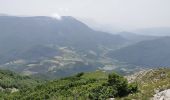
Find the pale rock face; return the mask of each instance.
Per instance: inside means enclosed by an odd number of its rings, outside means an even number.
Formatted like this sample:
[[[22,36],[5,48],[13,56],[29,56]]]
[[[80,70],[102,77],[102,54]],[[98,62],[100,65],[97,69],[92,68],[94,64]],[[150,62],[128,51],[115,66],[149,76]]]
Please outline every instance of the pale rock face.
[[[166,89],[168,90],[165,90],[154,95],[154,97],[150,100],[170,100],[170,89]]]
[[[19,90],[15,88],[12,88],[11,91],[11,93],[18,92]]]
[[[114,98],[110,98],[110,100],[116,100]]]

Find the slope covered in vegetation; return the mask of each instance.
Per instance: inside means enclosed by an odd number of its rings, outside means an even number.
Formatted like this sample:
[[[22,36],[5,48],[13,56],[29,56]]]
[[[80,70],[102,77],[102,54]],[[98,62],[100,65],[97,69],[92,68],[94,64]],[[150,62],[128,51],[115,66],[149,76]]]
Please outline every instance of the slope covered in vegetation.
[[[84,100],[88,99],[93,100],[105,100],[113,97],[117,99],[115,100],[130,100],[134,99],[139,100],[148,100],[152,98],[154,94],[158,93],[159,92],[170,88],[170,69],[169,69],[163,68],[165,69],[157,69],[145,70],[131,76],[132,81],[131,79],[128,84],[127,78],[129,81],[130,77],[125,78],[115,73],[110,73],[110,74],[102,71],[98,71],[86,73],[80,73],[73,76],[68,77],[56,80],[48,81],[47,82],[35,80],[29,77],[17,75],[18,74],[8,71],[4,70],[0,70],[0,85],[1,89],[0,94],[0,98],[2,98],[6,100],[39,100],[45,99],[46,100],[57,100],[55,99],[62,100]],[[40,82],[45,82],[43,83]]]
[[[111,97],[120,97],[128,95],[130,93],[136,92],[137,90],[137,86],[133,84],[128,84],[127,80],[123,77],[115,73],[109,74],[107,74],[101,71],[95,71],[97,72],[87,73],[80,73],[74,76],[69,77],[58,80],[54,80],[38,86],[32,89],[29,89],[14,93],[6,98],[7,99],[13,99],[13,98],[21,100],[40,100],[44,99],[49,100],[57,99],[62,100],[74,100],[72,99],[83,100],[87,99],[94,100],[102,100],[107,99]]]
[[[138,84],[139,92],[135,94],[130,95],[127,97],[123,99],[129,100],[133,99],[140,100],[148,100],[152,98],[153,98],[154,94],[155,94],[161,91],[168,89],[170,89],[170,69],[166,68],[161,68],[163,69],[153,69],[145,71],[139,74],[138,75],[134,81]]]
[[[4,98],[4,97],[16,92],[20,91],[21,90],[25,90],[29,88],[33,88],[34,86],[38,86],[37,85],[42,83],[43,81],[33,79],[29,77],[25,76],[21,76],[13,72],[6,70],[0,70],[0,98]]]

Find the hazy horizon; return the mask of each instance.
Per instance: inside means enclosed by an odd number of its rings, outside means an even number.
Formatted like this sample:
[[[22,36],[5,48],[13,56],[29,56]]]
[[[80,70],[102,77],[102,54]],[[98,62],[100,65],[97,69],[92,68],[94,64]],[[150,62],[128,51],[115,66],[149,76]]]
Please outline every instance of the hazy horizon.
[[[50,0],[46,1],[38,0],[11,0],[0,0],[0,13],[4,14],[20,16],[52,16],[58,17],[63,16],[72,16],[84,22],[90,26],[97,29],[111,32],[126,31],[133,31],[139,29],[147,28],[162,27],[170,27],[170,6],[169,8],[170,1],[168,0],[125,0],[127,1],[121,0],[68,0]]]

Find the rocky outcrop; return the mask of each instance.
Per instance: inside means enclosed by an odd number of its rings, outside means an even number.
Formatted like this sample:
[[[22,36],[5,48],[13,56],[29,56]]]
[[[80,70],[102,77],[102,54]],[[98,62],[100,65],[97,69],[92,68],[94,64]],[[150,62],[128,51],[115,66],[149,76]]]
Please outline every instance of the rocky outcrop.
[[[161,92],[157,93],[156,93],[152,99],[150,100],[170,100],[170,89],[168,89]]]

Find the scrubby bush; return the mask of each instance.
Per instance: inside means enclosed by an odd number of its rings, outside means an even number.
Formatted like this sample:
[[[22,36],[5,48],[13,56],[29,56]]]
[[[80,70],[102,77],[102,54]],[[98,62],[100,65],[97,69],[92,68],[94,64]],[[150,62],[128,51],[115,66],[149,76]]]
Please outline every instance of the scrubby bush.
[[[138,89],[137,85],[134,83],[128,84],[127,78],[126,80],[123,76],[121,76],[115,73],[112,73],[108,75],[108,79],[107,82],[96,88],[92,90],[92,94],[90,96],[91,99],[96,99],[96,98],[100,100],[106,99],[110,97],[120,97],[128,95],[129,93],[133,93],[137,91]]]
[[[91,100],[103,100],[107,99],[111,97],[120,97],[130,94],[128,93],[133,93],[137,91],[137,86],[135,83],[131,84],[128,84],[127,80],[122,76],[119,75],[115,73],[112,73],[104,77],[99,75],[104,75],[103,73],[99,74],[98,72],[98,76],[91,78],[89,73],[87,78],[87,73],[85,76],[84,74],[86,73],[78,73],[77,75],[68,77],[67,78],[63,78],[59,80],[50,81],[44,84],[39,85],[34,88],[31,88],[21,89],[16,95],[12,94],[11,93],[10,97],[16,98],[20,100],[27,100],[34,99],[32,100],[46,99],[50,99],[54,97],[60,98],[79,98],[77,99],[84,98],[88,98]],[[98,78],[101,77],[103,78]]]

